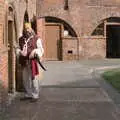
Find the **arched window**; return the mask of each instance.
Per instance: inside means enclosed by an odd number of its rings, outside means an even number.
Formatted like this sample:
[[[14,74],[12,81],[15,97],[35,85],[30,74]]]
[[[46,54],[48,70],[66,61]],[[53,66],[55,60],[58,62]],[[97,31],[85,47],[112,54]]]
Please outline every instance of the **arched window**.
[[[102,22],[102,23],[98,25],[92,33],[92,34],[90,35],[95,36],[97,35],[97,36],[101,35],[104,36],[104,22]]]
[[[100,35],[104,36],[104,21],[106,20],[106,22],[113,23],[120,23],[120,18],[118,17],[111,17],[109,18],[105,19],[101,21],[101,22],[94,30],[91,35],[93,36],[97,36],[96,35],[98,36]]]

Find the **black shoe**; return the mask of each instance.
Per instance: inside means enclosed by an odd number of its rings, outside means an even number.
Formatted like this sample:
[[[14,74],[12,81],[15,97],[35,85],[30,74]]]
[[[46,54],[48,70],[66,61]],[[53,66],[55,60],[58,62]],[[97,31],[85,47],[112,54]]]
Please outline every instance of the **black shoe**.
[[[29,101],[32,102],[37,102],[38,100],[38,98],[33,98]]]
[[[31,100],[32,100],[32,97],[24,97],[19,99],[21,100],[19,101]]]

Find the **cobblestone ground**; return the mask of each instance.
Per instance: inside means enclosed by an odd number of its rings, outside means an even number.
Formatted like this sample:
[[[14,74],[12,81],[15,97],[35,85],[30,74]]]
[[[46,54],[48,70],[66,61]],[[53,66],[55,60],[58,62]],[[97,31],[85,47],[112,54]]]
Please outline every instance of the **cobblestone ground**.
[[[47,65],[48,71],[44,73],[44,78],[42,82],[42,87],[39,101],[34,103],[32,103],[29,101],[20,101],[20,99],[18,96],[15,100],[11,105],[6,111],[6,112],[3,116],[2,115],[0,120],[120,120],[120,117],[119,112],[114,102],[106,92],[101,86],[97,80],[93,77],[91,73],[92,67],[90,66],[86,66],[86,64],[82,64],[74,62],[75,63],[52,62],[54,63],[45,63],[46,67]]]
[[[118,114],[115,107],[111,101],[101,89],[97,88],[51,88],[43,88],[41,96],[39,101],[35,103],[31,103],[28,101],[23,101],[21,102],[18,97],[15,101],[7,111],[3,118],[0,120],[57,120],[55,119],[62,120],[119,120],[118,115],[117,117]],[[81,96],[79,93],[81,93],[82,92]]]

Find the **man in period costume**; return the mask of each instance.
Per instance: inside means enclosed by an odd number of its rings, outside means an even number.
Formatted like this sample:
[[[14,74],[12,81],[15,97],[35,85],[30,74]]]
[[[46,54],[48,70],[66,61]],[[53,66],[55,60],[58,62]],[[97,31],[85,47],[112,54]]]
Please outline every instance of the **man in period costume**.
[[[35,101],[38,100],[39,96],[39,83],[40,81],[38,76],[39,76],[40,73],[41,75],[40,67],[38,63],[40,63],[40,62],[39,60],[38,62],[38,57],[40,61],[41,59],[42,58],[44,51],[42,45],[41,39],[36,35],[35,34],[32,28],[31,29],[31,24],[29,23],[25,23],[25,29],[24,29],[22,37],[19,38],[19,43],[20,49],[17,49],[16,53],[19,55],[19,63],[21,64],[23,71],[22,69],[23,75],[23,83],[26,93],[25,92],[25,97],[26,99],[29,98]]]

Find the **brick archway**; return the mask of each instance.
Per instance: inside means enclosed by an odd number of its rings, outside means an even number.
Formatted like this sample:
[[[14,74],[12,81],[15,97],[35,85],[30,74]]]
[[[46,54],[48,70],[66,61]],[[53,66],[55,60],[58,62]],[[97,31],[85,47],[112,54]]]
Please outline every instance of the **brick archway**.
[[[73,28],[65,21],[59,18],[49,16],[45,16],[47,17],[38,18],[37,23],[37,29],[39,36],[41,36],[43,40],[44,48],[45,52],[44,57],[46,60],[74,60],[78,59],[79,54],[78,53],[79,49],[78,51],[79,45],[77,35]]]

